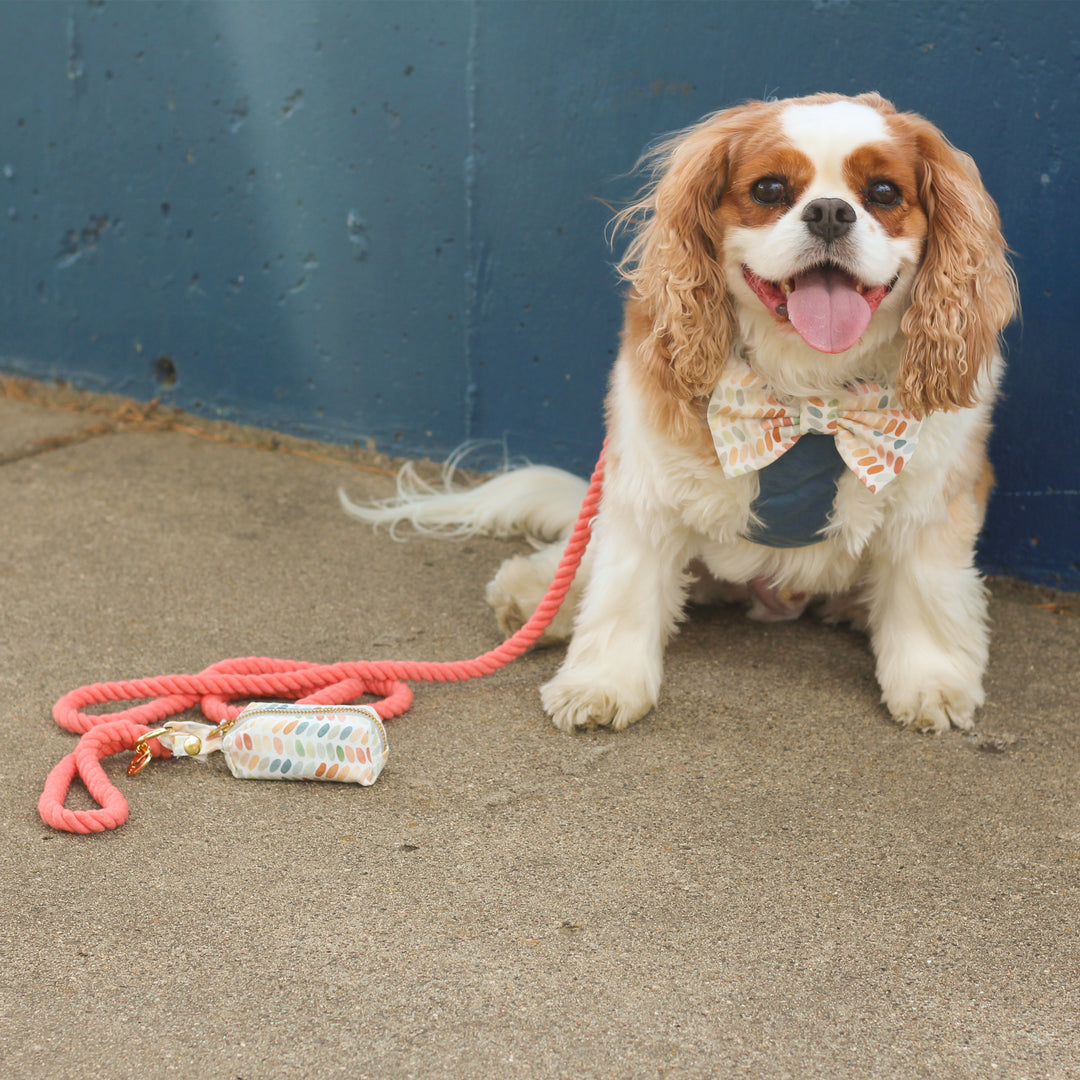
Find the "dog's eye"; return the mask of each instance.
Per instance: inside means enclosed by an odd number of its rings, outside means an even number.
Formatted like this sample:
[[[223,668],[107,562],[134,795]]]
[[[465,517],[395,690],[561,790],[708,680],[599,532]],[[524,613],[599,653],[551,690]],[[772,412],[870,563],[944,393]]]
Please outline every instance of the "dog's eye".
[[[751,197],[760,204],[767,205],[774,205],[785,201],[787,197],[787,186],[784,180],[776,177],[765,177],[756,181],[751,188]]]
[[[879,180],[871,183],[867,188],[866,197],[869,203],[882,207],[894,207],[900,204],[902,197],[900,189],[894,184],[888,181]]]

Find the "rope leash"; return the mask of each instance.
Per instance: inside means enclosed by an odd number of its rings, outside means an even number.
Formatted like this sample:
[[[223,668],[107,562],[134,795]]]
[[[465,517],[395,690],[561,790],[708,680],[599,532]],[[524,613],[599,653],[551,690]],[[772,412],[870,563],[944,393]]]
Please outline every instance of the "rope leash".
[[[366,695],[380,696],[372,706],[383,720],[404,714],[414,699],[408,682],[462,682],[496,672],[525,652],[550,624],[570,588],[587,545],[601,495],[604,460],[603,450],[593,472],[579,515],[549,590],[525,625],[492,651],[470,660],[442,662],[404,661],[365,661],[324,664],[260,657],[237,658],[220,661],[196,674],[176,674],[150,678],[90,684],[68,692],[55,703],[52,716],[60,726],[82,736],[74,751],[63,758],[49,773],[37,808],[44,823],[56,829],[83,834],[115,829],[127,820],[130,811],[124,796],[105,774],[102,759],[132,749],[166,718],[198,705],[211,724],[235,719],[242,710],[230,701],[271,697],[305,704],[343,705]],[[99,809],[74,811],[65,806],[68,790],[78,776]],[[105,715],[81,711],[92,704],[150,699],[143,704]],[[167,757],[170,753],[153,738],[148,745],[153,757]]]

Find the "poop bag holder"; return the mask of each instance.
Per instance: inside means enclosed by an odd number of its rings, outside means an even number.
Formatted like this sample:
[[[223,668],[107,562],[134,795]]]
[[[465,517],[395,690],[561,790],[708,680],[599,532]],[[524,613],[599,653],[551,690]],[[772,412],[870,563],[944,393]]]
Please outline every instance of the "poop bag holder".
[[[373,785],[388,757],[388,745],[383,724],[374,708],[362,705],[315,705],[253,702],[234,719],[217,726],[197,722],[172,721],[144,736],[138,743],[127,774],[134,775],[152,758],[148,743],[155,738],[175,756],[205,760],[212,753],[220,750],[231,773],[238,778],[339,781]]]

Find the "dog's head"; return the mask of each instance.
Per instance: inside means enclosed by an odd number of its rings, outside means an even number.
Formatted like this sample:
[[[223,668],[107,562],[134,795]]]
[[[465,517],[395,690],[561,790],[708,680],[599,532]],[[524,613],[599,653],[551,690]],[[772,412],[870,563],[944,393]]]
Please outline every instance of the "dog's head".
[[[892,381],[905,407],[917,413],[972,405],[977,381],[997,349],[999,334],[1016,311],[1016,282],[1008,265],[998,214],[970,157],[955,149],[935,127],[917,115],[901,113],[875,93],[853,98],[824,94],[778,102],[756,102],[720,112],[661,144],[652,155],[656,179],[640,201],[620,215],[636,231],[621,269],[633,285],[631,304],[649,328],[642,349],[666,392],[685,400],[710,394],[734,341],[744,343],[763,376],[816,393],[862,375]]]

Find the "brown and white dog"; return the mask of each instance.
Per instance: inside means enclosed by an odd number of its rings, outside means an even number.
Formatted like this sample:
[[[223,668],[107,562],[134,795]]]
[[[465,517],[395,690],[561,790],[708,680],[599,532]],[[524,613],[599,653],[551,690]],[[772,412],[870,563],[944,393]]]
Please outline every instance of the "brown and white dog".
[[[747,104],[716,113],[664,142],[650,156],[655,178],[641,199],[618,217],[633,237],[620,268],[629,284],[622,341],[607,397],[608,445],[605,487],[590,549],[571,598],[547,638],[571,638],[563,667],[542,689],[543,704],[558,728],[626,727],[658,702],[665,646],[691,598],[743,599],[757,619],[794,618],[811,602],[824,601],[825,614],[855,620],[869,632],[884,703],[897,722],[930,731],[972,727],[988,656],[986,596],[972,558],[993,478],[986,451],[992,405],[1002,372],[999,335],[1017,311],[1017,293],[996,210],[973,162],[924,118],[897,110],[879,95],[820,96]],[[583,494],[584,482],[559,470],[530,465],[467,491],[437,492],[404,476],[400,497],[375,507],[346,506],[365,520],[455,532],[530,533],[554,542],[530,556],[508,559],[487,591],[505,632],[520,626],[546,591]]]

